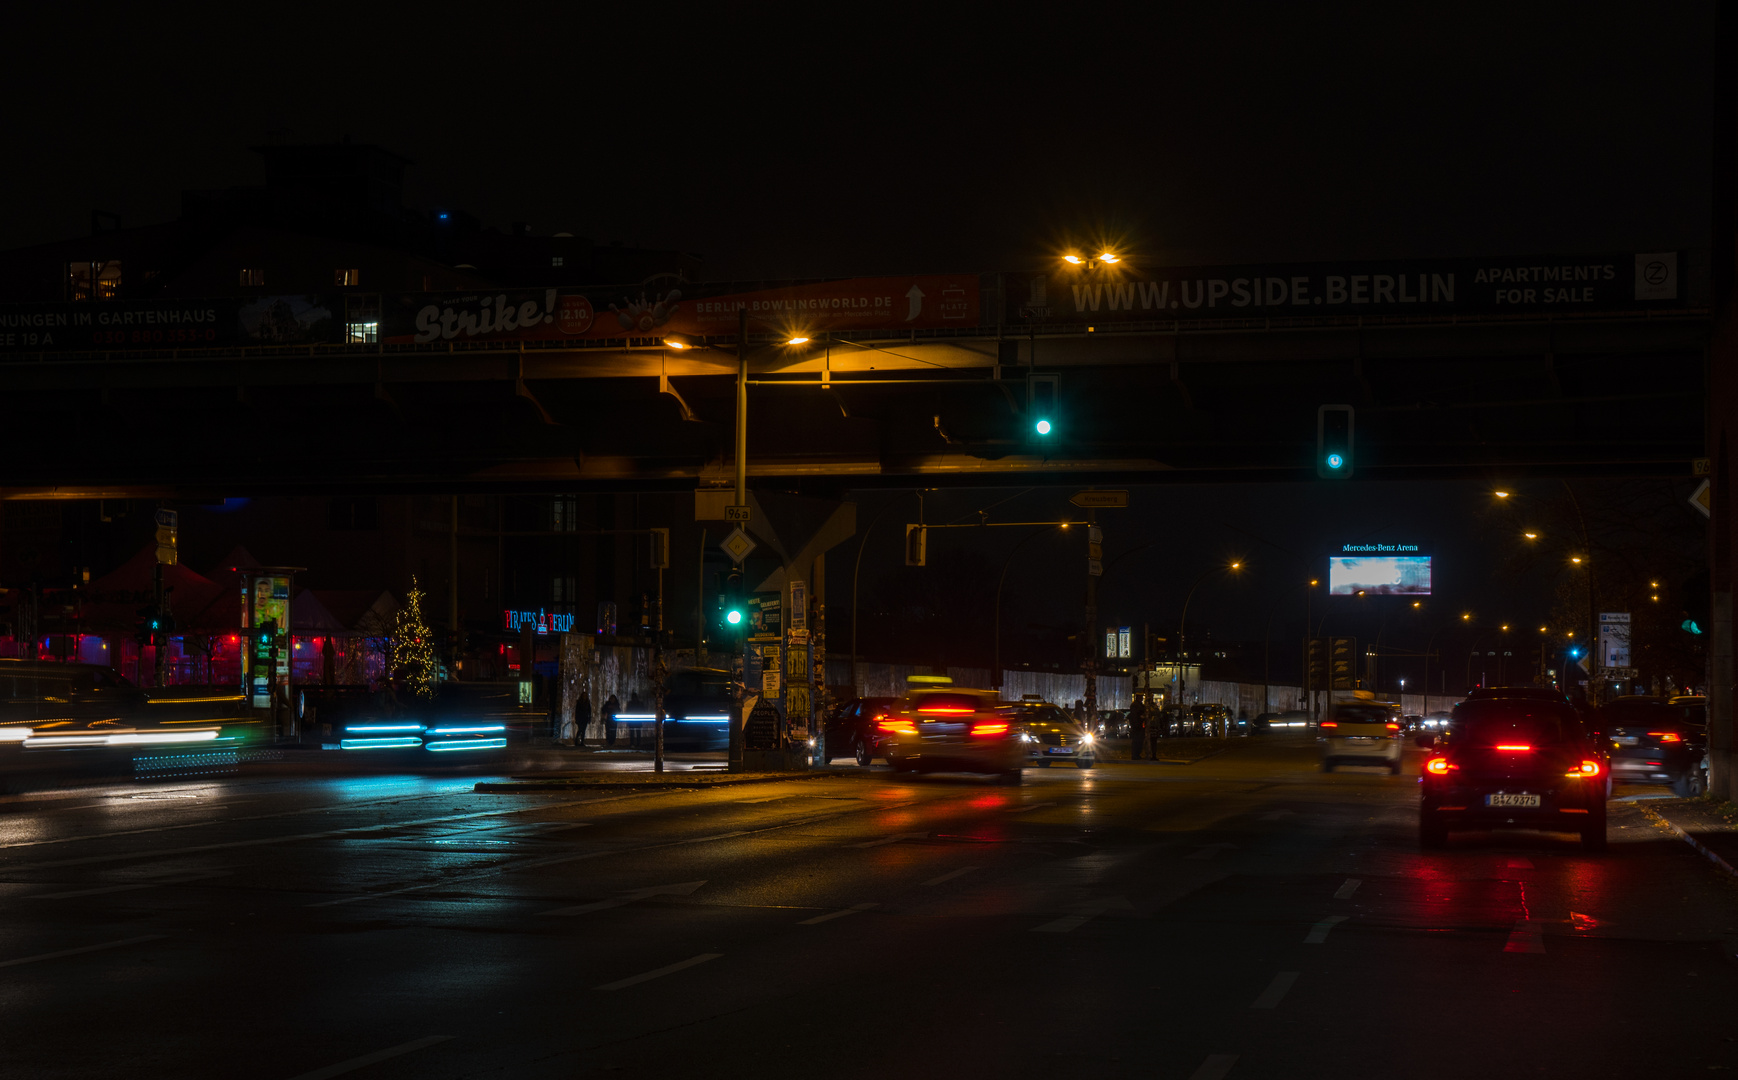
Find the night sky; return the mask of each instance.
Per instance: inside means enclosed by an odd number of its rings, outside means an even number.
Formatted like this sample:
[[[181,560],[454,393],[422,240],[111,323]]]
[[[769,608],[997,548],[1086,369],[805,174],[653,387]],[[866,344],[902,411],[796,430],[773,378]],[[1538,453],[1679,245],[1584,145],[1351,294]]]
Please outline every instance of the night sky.
[[[175,217],[179,190],[259,183],[256,143],[343,139],[381,144],[412,159],[409,200],[420,208],[465,208],[495,226],[522,219],[535,230],[700,252],[712,279],[1010,269],[1042,263],[1064,247],[1106,242],[1147,265],[1688,248],[1708,245],[1713,5],[1665,4],[1274,5],[795,6],[728,21],[687,7],[536,5],[259,5],[96,13],[69,6],[39,10],[13,25],[3,79],[8,108],[0,246],[82,235],[95,208],[139,226]],[[1301,626],[1299,586],[1344,539],[1416,538],[1437,552],[1440,603],[1504,618],[1537,618],[1551,582],[1505,582],[1486,483],[1143,489],[1123,525],[1110,518],[1110,558],[1133,535],[1160,542],[1113,573],[1104,618],[1173,617],[1191,568],[1241,556],[1253,569],[1199,616],[1223,636],[1260,638],[1271,609],[1293,637]],[[1020,585],[1034,607],[1071,608],[1082,585],[1071,576]],[[965,513],[1009,492],[952,492],[931,502],[931,521]],[[1037,514],[1064,509],[1052,489],[1002,508]],[[998,567],[1007,539],[981,546]],[[1696,521],[1672,522],[1694,543]]]

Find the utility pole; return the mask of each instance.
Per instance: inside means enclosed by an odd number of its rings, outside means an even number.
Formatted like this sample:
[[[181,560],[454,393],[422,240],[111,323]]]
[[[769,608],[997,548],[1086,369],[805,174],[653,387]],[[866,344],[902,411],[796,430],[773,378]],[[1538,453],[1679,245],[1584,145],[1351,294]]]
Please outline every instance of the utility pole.
[[[656,570],[656,591],[652,618],[653,644],[652,670],[654,694],[654,772],[660,773],[664,772],[665,724],[665,688],[667,672],[663,648],[663,569],[660,565]],[[658,543],[654,536],[652,544]]]
[[[1097,582],[1103,568],[1102,557],[1102,533],[1096,524],[1096,510],[1089,507],[1087,511],[1088,535],[1088,571],[1086,587],[1085,620],[1085,634],[1088,652],[1085,667],[1084,723],[1087,731],[1096,731],[1097,705],[1096,673],[1098,666],[1097,601]]]
[[[747,308],[739,307],[738,334],[738,375],[736,393],[735,466],[735,491],[736,505],[746,507],[747,410]],[[731,720],[728,744],[728,770],[734,772],[742,771],[744,756],[744,727],[747,717],[743,714],[747,696],[746,680],[748,636],[745,632],[731,660],[736,702],[735,714]]]

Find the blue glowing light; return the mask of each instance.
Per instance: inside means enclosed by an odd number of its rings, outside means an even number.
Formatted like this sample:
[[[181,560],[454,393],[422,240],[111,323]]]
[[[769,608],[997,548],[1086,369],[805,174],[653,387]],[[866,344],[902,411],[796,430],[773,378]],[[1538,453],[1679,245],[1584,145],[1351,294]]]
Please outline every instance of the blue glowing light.
[[[440,727],[428,729],[427,734],[433,735],[476,734],[498,732],[504,732],[505,725],[487,725],[486,726]]]
[[[1578,658],[1581,654],[1579,648],[1570,648],[1569,652],[1570,658]]]
[[[1052,431],[1052,426],[1049,420],[1045,419],[1041,419],[1036,422],[1035,427],[1036,432],[1041,435],[1047,435]]]
[[[1339,469],[1343,467],[1344,463],[1344,459],[1342,455],[1336,453],[1327,455],[1326,463],[1330,469]]]
[[[422,745],[422,739],[414,737],[381,737],[383,738],[342,739],[339,746],[345,750],[400,748],[416,747]]]
[[[448,220],[449,216],[448,212],[443,211],[438,213],[437,218],[443,221]]]
[[[436,752],[491,749],[498,749],[506,747],[507,743],[505,738],[481,739],[449,740],[427,743],[425,749]]]
[[[420,732],[424,730],[423,725],[411,724],[399,724],[395,725],[347,725],[345,729],[348,732],[374,733],[387,732]]]

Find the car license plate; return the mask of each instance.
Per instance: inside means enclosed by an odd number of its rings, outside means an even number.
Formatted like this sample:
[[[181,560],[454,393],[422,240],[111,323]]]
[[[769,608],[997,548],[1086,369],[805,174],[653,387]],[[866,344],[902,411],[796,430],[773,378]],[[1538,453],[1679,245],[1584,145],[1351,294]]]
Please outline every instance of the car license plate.
[[[1541,805],[1541,796],[1537,794],[1504,794],[1491,794],[1486,797],[1486,805],[1492,807],[1509,807],[1536,808]]]
[[[1061,748],[1051,748],[1047,750],[1048,753],[1053,754],[1068,754],[1072,752],[1070,748],[1063,747]]]
[[[1639,738],[1634,736],[1620,736],[1613,739],[1614,745],[1623,746],[1635,746],[1639,744]]]

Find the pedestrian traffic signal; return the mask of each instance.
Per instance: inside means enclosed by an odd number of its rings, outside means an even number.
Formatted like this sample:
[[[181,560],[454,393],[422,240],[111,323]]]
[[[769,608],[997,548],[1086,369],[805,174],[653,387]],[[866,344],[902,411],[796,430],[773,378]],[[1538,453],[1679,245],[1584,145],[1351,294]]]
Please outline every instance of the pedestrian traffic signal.
[[[1052,374],[1028,376],[1028,419],[1032,424],[1033,436],[1040,440],[1045,440],[1056,432],[1059,421],[1057,414],[1057,388],[1058,376]]]
[[[740,571],[732,570],[723,574],[722,602],[721,615],[722,629],[727,637],[739,637],[747,627],[748,621],[747,603],[743,588],[743,579]]]
[[[1318,476],[1328,479],[1350,479],[1354,470],[1354,409],[1348,405],[1323,405],[1318,408],[1318,450],[1316,460]]]

